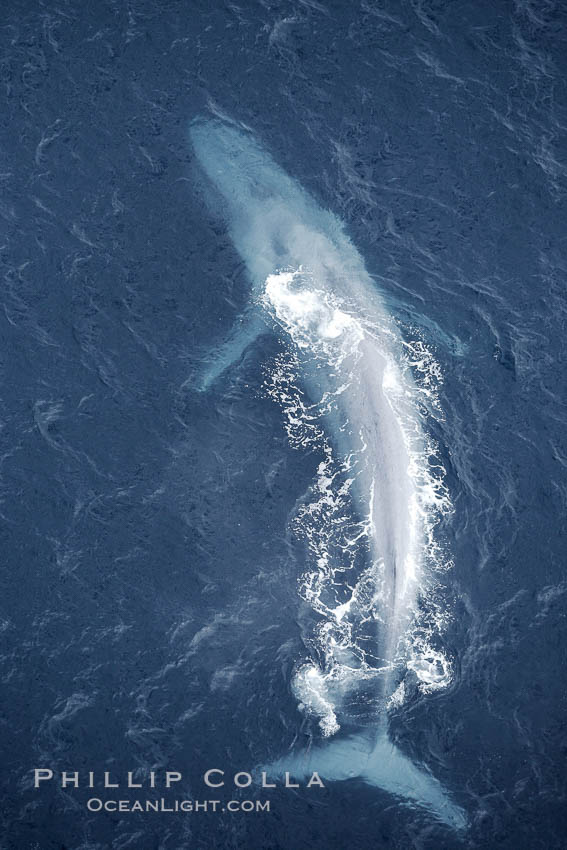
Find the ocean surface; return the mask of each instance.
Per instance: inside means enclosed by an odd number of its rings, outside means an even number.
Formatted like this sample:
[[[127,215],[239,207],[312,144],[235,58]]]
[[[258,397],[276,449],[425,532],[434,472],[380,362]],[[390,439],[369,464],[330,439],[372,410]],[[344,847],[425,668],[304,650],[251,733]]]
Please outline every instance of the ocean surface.
[[[9,0],[0,24],[0,271],[1,768],[0,847],[4,850],[460,850],[556,850],[567,847],[567,544],[566,280],[567,276],[567,7],[558,0],[313,0],[45,2]],[[218,812],[89,811],[92,799],[221,800]],[[324,786],[285,788],[277,770],[302,771],[319,769]],[[229,801],[270,801],[270,811],[227,811]],[[225,770],[226,787],[207,789],[202,775],[211,767]],[[80,773],[80,787],[61,787],[61,771]],[[232,776],[250,771],[252,785],[235,789]],[[162,783],[166,769],[183,775],[169,790]],[[263,790],[256,779],[263,768],[277,787]],[[55,774],[34,788],[34,768]],[[105,771],[120,790],[101,788]],[[128,771],[143,790],[125,788]]]

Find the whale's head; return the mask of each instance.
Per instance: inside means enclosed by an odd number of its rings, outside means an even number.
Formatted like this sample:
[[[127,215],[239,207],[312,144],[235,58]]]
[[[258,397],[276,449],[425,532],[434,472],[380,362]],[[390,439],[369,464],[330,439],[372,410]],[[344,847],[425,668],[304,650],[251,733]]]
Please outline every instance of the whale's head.
[[[260,295],[268,275],[280,270],[308,266],[328,284],[341,278],[345,286],[345,258],[352,261],[353,253],[344,250],[345,238],[341,223],[333,214],[317,205],[313,198],[282,170],[249,132],[225,121],[200,117],[189,125],[189,138],[198,164],[210,187],[207,198],[227,223],[233,243],[247,265],[255,295]],[[355,285],[355,275],[350,275],[350,285]]]

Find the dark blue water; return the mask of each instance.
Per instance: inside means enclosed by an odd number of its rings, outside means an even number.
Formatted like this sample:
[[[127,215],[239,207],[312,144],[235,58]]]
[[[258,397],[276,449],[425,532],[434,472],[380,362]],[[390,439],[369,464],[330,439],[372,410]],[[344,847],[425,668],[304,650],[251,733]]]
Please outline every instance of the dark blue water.
[[[545,850],[567,847],[567,732],[565,709],[567,460],[565,390],[567,127],[565,6],[555,0],[364,2],[325,1],[28,3],[5,4],[0,32],[2,119],[0,154],[1,373],[2,667],[2,848],[9,850],[133,850],[203,848],[271,850],[395,848]],[[420,808],[356,779],[307,790],[206,790],[201,776],[210,767],[243,772],[320,738],[317,720],[300,711],[290,685],[296,665],[316,650],[305,640],[309,616],[298,594],[302,552],[290,538],[290,516],[315,476],[321,453],[289,446],[278,405],[262,390],[266,366],[281,350],[277,335],[264,334],[205,394],[194,388],[205,355],[227,334],[247,303],[248,273],[197,172],[186,128],[196,115],[225,116],[247,125],[283,169],[342,221],[403,334],[420,334],[441,366],[440,419],[428,422],[444,463],[454,511],[442,530],[454,564],[444,578],[448,617],[442,643],[454,670],[450,686],[428,694],[415,685],[390,719],[390,735],[407,756],[428,767],[468,815],[469,828],[457,834]],[[60,788],[60,770],[120,777],[138,769],[182,771],[183,780],[165,799],[270,799],[271,812],[128,813],[87,811],[92,789]],[[33,789],[33,768],[52,768],[56,779]],[[97,788],[96,797],[117,798],[117,792]]]

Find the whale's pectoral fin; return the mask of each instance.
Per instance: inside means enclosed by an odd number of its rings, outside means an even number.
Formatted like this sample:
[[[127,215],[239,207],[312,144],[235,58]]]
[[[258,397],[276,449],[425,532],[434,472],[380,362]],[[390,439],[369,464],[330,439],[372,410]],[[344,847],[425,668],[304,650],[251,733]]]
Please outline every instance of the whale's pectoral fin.
[[[296,779],[310,778],[316,772],[323,781],[340,781],[357,778],[404,800],[420,806],[438,820],[455,830],[464,830],[467,826],[467,818],[463,809],[453,802],[441,783],[425,769],[417,766],[388,739],[387,732],[382,732],[374,743],[361,735],[335,740],[324,746],[314,748],[309,752],[282,758],[268,766],[262,768],[269,777],[283,777],[286,772]]]
[[[268,332],[269,328],[261,314],[253,310],[249,310],[240,316],[226,339],[205,356],[202,361],[202,368],[195,382],[195,388],[201,392],[206,392],[217,379],[234,364],[242,360],[247,350],[259,336]]]

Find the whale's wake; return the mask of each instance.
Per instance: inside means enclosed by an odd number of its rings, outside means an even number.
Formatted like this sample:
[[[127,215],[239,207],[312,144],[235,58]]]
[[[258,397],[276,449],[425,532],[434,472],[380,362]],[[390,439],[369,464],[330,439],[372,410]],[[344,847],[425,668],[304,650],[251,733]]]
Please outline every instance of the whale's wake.
[[[290,442],[297,446],[316,446],[322,458],[313,488],[300,502],[293,525],[296,536],[305,542],[308,564],[299,591],[313,612],[305,642],[314,651],[297,666],[292,685],[302,710],[318,718],[322,736],[337,738],[306,753],[293,754],[268,767],[272,771],[317,772],[335,781],[355,776],[423,806],[452,827],[464,827],[466,818],[428,771],[415,765],[389,742],[387,731],[387,709],[403,701],[407,676],[426,690],[445,686],[451,680],[451,665],[441,651],[439,637],[445,612],[436,601],[435,574],[449,563],[436,537],[438,522],[451,509],[442,466],[423,422],[427,411],[436,412],[436,364],[422,342],[403,340],[392,318],[388,316],[361,259],[335,217],[321,209],[245,132],[219,121],[198,121],[191,126],[191,138],[199,163],[215,189],[235,246],[246,263],[252,286],[251,305],[237,329],[211,358],[200,385],[203,390],[251,345],[256,335],[272,326],[286,343],[277,361],[267,369],[265,389],[281,405]],[[340,725],[360,731],[345,738]]]

